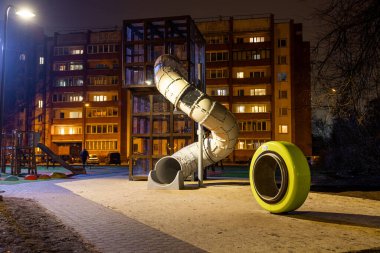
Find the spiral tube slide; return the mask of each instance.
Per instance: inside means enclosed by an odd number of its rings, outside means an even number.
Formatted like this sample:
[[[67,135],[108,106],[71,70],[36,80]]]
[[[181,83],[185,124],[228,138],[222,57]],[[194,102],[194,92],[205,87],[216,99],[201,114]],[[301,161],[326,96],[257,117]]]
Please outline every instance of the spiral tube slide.
[[[233,114],[222,105],[215,101],[187,82],[186,77],[186,72],[176,58],[170,55],[161,55],[156,61],[154,66],[155,82],[160,93],[171,102],[174,106],[182,111],[195,121],[199,123],[211,131],[210,136],[203,141],[202,163],[204,167],[212,164],[228,156],[233,150],[237,141],[239,130],[236,120]],[[198,167],[199,149],[199,144],[195,142],[183,148],[172,155],[161,158],[156,164],[154,170],[150,172],[148,180],[164,186],[169,185],[178,178],[179,173],[182,180],[186,178],[196,171]]]

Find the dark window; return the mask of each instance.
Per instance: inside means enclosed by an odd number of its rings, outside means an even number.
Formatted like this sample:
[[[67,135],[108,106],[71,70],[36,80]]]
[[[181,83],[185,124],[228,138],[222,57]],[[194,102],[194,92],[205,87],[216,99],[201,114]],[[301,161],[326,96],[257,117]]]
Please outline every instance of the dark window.
[[[286,99],[287,97],[287,90],[280,90],[279,93],[279,98],[282,99]]]
[[[285,39],[279,39],[278,41],[278,45],[279,49],[281,47],[287,47],[287,40]]]
[[[278,56],[278,64],[281,65],[287,64],[287,60],[286,56]]]
[[[287,108],[279,108],[279,112],[280,116],[284,116],[288,115],[288,111]]]

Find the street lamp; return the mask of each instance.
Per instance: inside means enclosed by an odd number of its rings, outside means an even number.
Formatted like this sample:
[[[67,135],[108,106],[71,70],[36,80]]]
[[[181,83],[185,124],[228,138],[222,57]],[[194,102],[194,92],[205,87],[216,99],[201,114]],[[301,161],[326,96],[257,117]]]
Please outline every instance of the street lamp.
[[[82,137],[82,151],[85,148],[89,148],[87,147],[86,146],[86,133],[87,115],[87,111],[91,104],[88,102],[84,102],[83,105],[84,105],[83,109],[83,113],[82,118],[83,118],[82,123],[83,127],[82,132],[83,136]]]
[[[5,169],[5,164],[3,158],[3,150],[2,146],[3,142],[3,132],[4,104],[4,99],[5,73],[5,62],[6,58],[7,40],[7,26],[9,14],[10,10],[13,9],[15,10],[15,14],[25,19],[32,18],[36,15],[29,10],[23,9],[18,10],[12,5],[8,5],[5,11],[4,20],[3,36],[2,55],[1,77],[0,88],[0,152],[1,170],[4,171]]]

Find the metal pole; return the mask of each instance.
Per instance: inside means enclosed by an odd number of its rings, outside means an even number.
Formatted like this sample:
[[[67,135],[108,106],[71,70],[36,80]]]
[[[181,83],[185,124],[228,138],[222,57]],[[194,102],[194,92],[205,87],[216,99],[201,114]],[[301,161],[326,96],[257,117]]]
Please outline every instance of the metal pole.
[[[4,95],[5,77],[5,62],[6,58],[7,38],[7,26],[9,13],[10,9],[14,6],[8,5],[5,11],[4,26],[3,33],[3,37],[2,58],[1,78],[0,87],[0,154],[1,170],[4,174],[5,172],[5,164],[3,152],[3,137],[5,133],[4,132],[3,124],[4,120],[4,105],[5,105],[4,101],[5,97]]]
[[[203,128],[201,124],[199,122],[198,124],[198,138],[199,148],[198,165],[198,186],[201,187],[203,186]]]

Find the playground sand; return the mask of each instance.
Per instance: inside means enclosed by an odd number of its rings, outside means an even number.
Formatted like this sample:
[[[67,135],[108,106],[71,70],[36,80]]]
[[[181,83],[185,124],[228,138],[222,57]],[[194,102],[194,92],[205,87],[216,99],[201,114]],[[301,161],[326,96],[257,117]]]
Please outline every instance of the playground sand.
[[[354,251],[380,247],[380,201],[326,194],[310,193],[306,202],[299,210],[285,215],[273,215],[261,209],[252,196],[248,180],[214,180],[205,181],[205,187],[198,189],[196,183],[186,183],[186,189],[181,191],[169,190],[147,190],[147,181],[129,181],[125,178],[104,178],[60,183],[58,184],[83,197],[103,205],[150,226],[210,252],[319,252]]]

